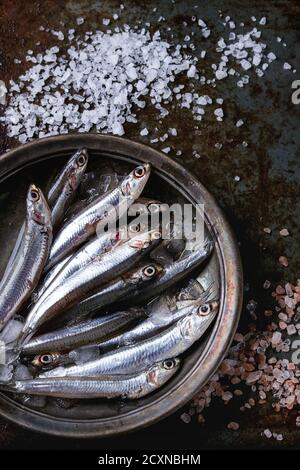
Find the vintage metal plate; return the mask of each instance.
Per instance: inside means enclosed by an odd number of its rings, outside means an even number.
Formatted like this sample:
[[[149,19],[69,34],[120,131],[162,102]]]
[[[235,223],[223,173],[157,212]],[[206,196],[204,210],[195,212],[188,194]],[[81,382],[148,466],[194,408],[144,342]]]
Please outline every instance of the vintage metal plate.
[[[205,337],[196,344],[184,356],[183,364],[178,374],[159,391],[138,401],[104,400],[82,400],[69,410],[58,406],[55,400],[49,400],[44,408],[36,409],[25,405],[4,393],[0,393],[0,415],[32,430],[67,437],[103,437],[131,431],[149,425],[170,414],[190,400],[196,392],[200,390],[214,373],[229,347],[237,326],[241,308],[243,288],[241,263],[236,241],[222,212],[209,192],[187,170],[161,153],[147,146],[124,139],[111,136],[90,133],[67,135],[42,139],[20,147],[0,157],[0,207],[2,222],[0,229],[0,243],[1,249],[0,272],[3,271],[18,232],[20,224],[24,216],[24,202],[28,185],[33,182],[45,188],[50,177],[54,175],[69,155],[79,147],[86,146],[91,156],[88,169],[93,177],[101,177],[109,167],[122,175],[136,163],[150,162],[153,169],[146,194],[168,203],[179,202],[199,203],[204,204],[206,229],[216,240],[215,252],[205,267],[194,274],[205,289],[214,281],[214,296],[218,296],[220,303],[219,314],[214,324]]]

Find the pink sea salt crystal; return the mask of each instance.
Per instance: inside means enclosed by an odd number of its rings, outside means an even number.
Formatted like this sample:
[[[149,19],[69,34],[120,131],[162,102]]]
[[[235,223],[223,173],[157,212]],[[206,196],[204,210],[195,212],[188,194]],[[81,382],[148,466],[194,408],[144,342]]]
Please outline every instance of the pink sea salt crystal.
[[[230,422],[227,426],[228,429],[231,430],[235,431],[239,429],[239,424],[236,422]]]
[[[246,379],[246,384],[250,385],[256,382],[260,379],[262,375],[262,371],[261,371],[257,370],[259,371],[250,372]]]
[[[279,259],[279,263],[284,267],[288,267],[289,263],[287,257],[285,256],[280,256]]]
[[[296,333],[297,331],[294,325],[292,324],[287,326],[287,331],[288,335],[292,335]]]
[[[280,332],[274,332],[272,338],[272,345],[276,345],[280,343],[282,335]]]

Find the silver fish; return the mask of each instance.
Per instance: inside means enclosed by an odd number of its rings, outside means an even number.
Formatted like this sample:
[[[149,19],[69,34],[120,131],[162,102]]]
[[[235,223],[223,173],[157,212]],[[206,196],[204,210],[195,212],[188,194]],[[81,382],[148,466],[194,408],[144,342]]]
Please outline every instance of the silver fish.
[[[204,303],[202,298],[190,302],[187,306],[172,311],[171,309],[165,310],[155,306],[149,313],[146,318],[142,319],[137,325],[129,330],[106,341],[102,342],[98,345],[101,353],[105,351],[115,349],[123,346],[137,343],[158,333],[172,324],[192,313],[196,308],[200,308]]]
[[[213,301],[195,308],[193,312],[180,320],[166,330],[135,345],[124,347],[106,354],[94,360],[81,364],[69,367],[59,367],[41,374],[40,377],[65,377],[78,376],[83,377],[100,376],[104,374],[125,374],[140,370],[156,362],[180,355],[188,349],[202,336],[217,314],[218,308],[218,302]]]
[[[159,388],[172,378],[179,368],[180,363],[179,359],[169,359],[150,366],[141,372],[128,375],[107,376],[90,378],[82,377],[70,378],[64,379],[38,378],[22,381],[18,380],[12,383],[8,386],[1,386],[2,389],[15,393],[19,393],[33,395],[41,395],[68,398],[78,398],[82,399],[101,398],[110,398],[121,397],[129,399],[137,399],[146,396]]]
[[[72,156],[59,174],[49,190],[47,197],[48,203],[52,213],[52,229],[59,223],[59,214],[66,210],[72,199],[72,197],[80,182],[86,167],[88,157],[86,149],[81,149]],[[9,259],[4,273],[2,278],[1,283],[5,282],[10,271],[13,262],[21,249],[25,231],[25,221],[20,230],[14,247]]]
[[[71,220],[66,223],[59,232],[52,246],[49,261],[47,267],[49,269],[58,262],[77,248],[94,235],[97,229],[98,233],[103,228],[111,221],[115,221],[117,217],[120,218],[127,211],[129,206],[139,197],[150,175],[150,164],[137,167],[126,177],[118,187],[94,200],[89,206],[85,208]]]
[[[6,279],[5,284],[1,287],[0,310],[0,332],[10,318],[16,314],[30,296],[37,284],[48,257],[52,239],[51,211],[41,190],[33,185],[31,185],[28,192],[27,199],[27,216],[24,237],[24,242],[22,248],[12,264],[11,270]]]
[[[110,251],[95,259],[88,265],[77,272],[65,281],[64,285],[59,286],[52,294],[48,296],[38,309],[33,309],[29,314],[26,320],[20,340],[19,345],[27,338],[27,342],[41,324],[51,319],[74,305],[79,301],[88,296],[88,294],[96,289],[101,285],[126,271],[133,265],[139,261],[141,257],[149,251],[155,243],[157,243],[161,235],[158,231],[150,231],[149,232],[140,234],[133,238],[126,241],[122,240]]]
[[[25,355],[30,355],[52,351],[59,352],[73,349],[89,343],[99,342],[110,337],[115,333],[130,325],[135,320],[141,318],[144,314],[144,310],[140,309],[133,309],[123,312],[118,312],[102,317],[82,322],[75,325],[69,326],[35,337],[23,347],[22,352]]]
[[[71,309],[63,316],[62,321],[67,322],[73,322],[89,316],[100,309],[118,301],[121,298],[125,296],[129,297],[142,289],[145,284],[150,284],[154,279],[162,274],[163,270],[162,266],[155,262],[146,261],[133,270],[126,273],[100,288],[98,292],[85,299]]]

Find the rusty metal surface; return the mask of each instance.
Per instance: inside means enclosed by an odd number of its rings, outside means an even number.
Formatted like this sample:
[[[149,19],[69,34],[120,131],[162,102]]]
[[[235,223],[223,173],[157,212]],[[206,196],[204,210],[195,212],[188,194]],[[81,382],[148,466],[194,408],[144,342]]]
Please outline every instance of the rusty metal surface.
[[[249,288],[245,295],[245,302],[254,298],[262,310],[271,306],[270,295],[261,287],[265,279],[270,279],[273,283],[296,280],[299,275],[299,192],[299,108],[291,103],[291,82],[300,76],[283,73],[281,64],[275,62],[272,71],[267,72],[263,80],[253,80],[246,90],[228,86],[228,82],[222,83],[222,95],[226,100],[226,120],[219,127],[208,116],[197,130],[191,117],[183,111],[172,113],[172,123],[166,119],[160,124],[154,114],[146,109],[139,113],[140,126],[126,126],[126,137],[144,141],[138,133],[142,127],[159,126],[162,135],[170,125],[181,130],[176,137],[169,138],[173,149],[183,149],[183,156],[177,160],[195,174],[214,195],[229,219],[239,240],[245,273],[245,281]],[[175,415],[148,429],[130,436],[107,442],[91,441],[84,445],[91,448],[131,448],[133,441],[135,448],[188,448],[299,447],[299,434],[294,425],[295,414],[275,413],[269,405],[249,410],[244,414],[239,413],[240,402],[224,407],[217,399],[206,412],[206,426],[200,427],[196,421],[186,425]],[[153,20],[158,17],[152,11],[155,6],[167,21],[158,26],[168,38],[167,26],[171,28],[175,42],[182,42],[190,27],[190,17],[195,14],[194,5],[199,4],[197,14],[208,20],[209,24],[216,26],[218,10],[248,24],[252,15],[268,17],[268,25],[264,28],[268,43],[276,55],[297,67],[299,63],[299,30],[300,6],[298,1],[255,0],[248,4],[240,0],[199,2],[178,0],[174,3],[155,1],[126,1],[122,21],[131,24]],[[58,0],[32,1],[2,0],[0,6],[0,31],[1,79],[17,78],[25,66],[13,63],[15,57],[23,58],[28,48],[38,51],[56,43],[55,38],[37,30],[41,24],[56,29],[64,29],[60,22],[72,25],[80,14],[86,17],[85,28],[101,27],[102,18],[112,14],[119,5],[116,1],[103,1],[71,0],[63,4]],[[77,442],[46,439],[5,425],[0,440],[8,446],[23,447],[75,447]],[[281,444],[261,439],[260,431],[271,426],[278,432],[284,432],[285,438]],[[232,434],[226,430],[226,423],[237,415],[240,423],[240,432]],[[0,152],[17,145],[6,137],[5,130],[1,130]],[[278,257],[284,253],[289,259],[288,270],[279,265]],[[279,238],[277,228],[287,227],[292,236]],[[282,36],[289,46],[283,50],[276,42],[276,35]],[[240,129],[235,129],[234,122],[242,117],[246,124]],[[202,157],[198,160],[192,159],[192,150],[197,150]],[[266,237],[262,227],[273,228],[271,236]],[[250,321],[246,313],[241,322],[241,329]],[[219,141],[224,145],[220,151],[213,146]],[[243,140],[250,142],[247,148],[242,147]],[[236,174],[242,178],[237,184],[234,180]],[[183,28],[183,21],[188,22],[188,27]],[[14,432],[14,444],[10,444]],[[262,328],[264,318],[259,321]],[[247,389],[243,397],[247,400]],[[38,40],[42,45],[36,46]]]

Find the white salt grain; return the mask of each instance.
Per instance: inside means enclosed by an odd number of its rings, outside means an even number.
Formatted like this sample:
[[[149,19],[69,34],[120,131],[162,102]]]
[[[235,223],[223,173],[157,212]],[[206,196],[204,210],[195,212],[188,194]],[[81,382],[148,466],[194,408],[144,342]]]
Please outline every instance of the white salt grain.
[[[268,439],[272,437],[272,431],[271,433],[270,429],[265,429],[263,432],[266,438],[267,437]]]
[[[149,132],[147,128],[145,128],[141,130],[140,134],[141,136],[145,136],[149,134]]]

